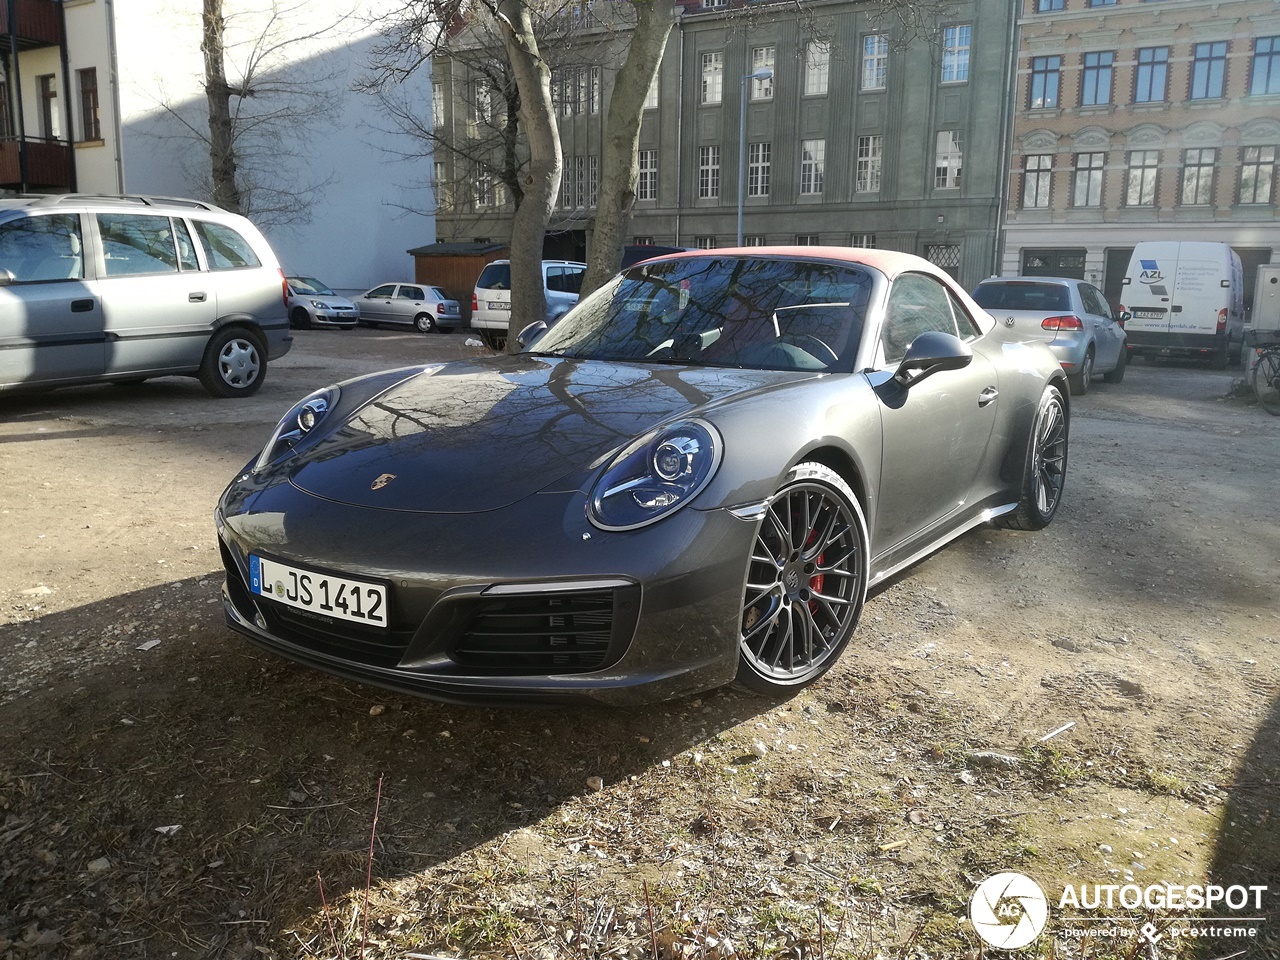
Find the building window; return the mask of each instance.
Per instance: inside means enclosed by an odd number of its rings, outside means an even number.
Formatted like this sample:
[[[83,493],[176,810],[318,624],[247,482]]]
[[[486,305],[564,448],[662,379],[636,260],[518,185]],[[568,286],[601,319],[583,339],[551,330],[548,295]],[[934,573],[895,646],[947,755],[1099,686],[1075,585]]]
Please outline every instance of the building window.
[[[757,197],[766,197],[770,195],[771,175],[771,144],[766,142],[749,143],[748,158],[748,177],[746,191],[748,196]]]
[[[1271,202],[1276,165],[1276,148],[1272,146],[1251,146],[1243,149],[1240,179],[1240,204],[1267,204]]]
[[[701,4],[703,8],[710,9],[723,7],[727,5],[727,0],[702,0]]]
[[[574,157],[574,166],[577,207],[581,208],[594,207],[598,203],[599,160],[598,156],[591,156],[583,157]]]
[[[601,71],[599,66],[560,67],[553,73],[552,86],[553,100],[559,107],[560,116],[568,117],[599,114],[600,105]]]
[[[1023,208],[1048,208],[1049,202],[1053,159],[1051,155],[1035,155],[1025,157],[1024,166]]]
[[[821,245],[821,236],[814,234],[800,234],[796,236],[796,245],[801,246],[817,246]]]
[[[751,247],[762,247],[767,245],[767,239],[765,235],[746,235],[743,239],[744,246]]]
[[[657,150],[638,150],[638,174],[636,196],[637,200],[657,200]]]
[[[694,241],[696,249],[712,249],[716,247],[716,236],[697,236]]]
[[[9,137],[14,135],[13,126],[10,111],[10,89],[7,80],[0,76],[0,137]]]
[[[883,35],[868,35],[863,38],[863,56],[861,76],[861,89],[868,91],[885,89],[887,84],[888,50],[888,38]]]
[[[1058,106],[1061,70],[1061,56],[1032,57],[1029,91],[1029,106],[1032,109],[1053,108]]]
[[[494,182],[492,173],[486,170],[481,170],[476,172],[473,182],[473,209],[481,210],[492,206],[494,201]]]
[[[1153,150],[1140,150],[1129,152],[1126,196],[1125,201],[1127,206],[1155,206],[1156,186],[1159,151]]]
[[[1255,40],[1251,74],[1250,95],[1280,94],[1280,37],[1260,37]]]
[[[698,196],[702,199],[714,199],[720,197],[720,146],[701,146],[699,150],[699,183]]]
[[[55,74],[37,76],[37,82],[39,93],[40,121],[39,135],[45,139],[58,139],[60,135],[59,115],[57,107],[57,91]]]
[[[1193,58],[1190,99],[1209,99],[1220,98],[1224,96],[1227,42],[1200,43],[1193,45]]]
[[[958,272],[960,264],[960,245],[943,244],[926,246],[926,259],[944,270],[954,278]]]
[[[773,71],[775,67],[775,46],[769,46],[752,48],[752,73],[764,70]],[[750,100],[773,100],[774,80],[772,75],[763,79],[755,79],[751,80],[750,95]]]
[[[856,233],[852,234],[850,244],[855,247],[870,249],[875,249],[877,245],[876,242],[876,235],[873,233]]]
[[[939,131],[936,140],[935,169],[934,188],[957,188],[960,184],[962,156],[960,143],[957,131]]]
[[[825,139],[814,139],[812,140],[803,140],[801,144],[801,163],[800,194],[805,195],[817,195],[822,193],[823,189],[825,162]]]
[[[450,207],[451,202],[446,179],[446,168],[443,161],[433,161],[433,180],[432,185],[437,209]]]
[[[881,183],[883,135],[858,136],[857,153],[857,164],[855,186],[856,192],[879,192]]]
[[[659,105],[659,78],[656,74],[648,89],[643,109],[648,110],[657,109]]]
[[[1110,104],[1115,56],[1114,52],[1096,52],[1084,54],[1083,64],[1080,106],[1097,106]]]
[[[718,104],[722,101],[723,91],[723,54],[719,52],[704,53],[701,58],[701,85],[700,102],[704,104]]]
[[[1137,51],[1137,65],[1135,80],[1134,103],[1162,102],[1166,101],[1168,70],[1169,48],[1165,47],[1143,48]]]
[[[1115,5],[1117,0],[1088,0],[1088,7],[1097,7]]]
[[[1045,12],[1060,11],[1064,10],[1064,0],[1036,0],[1036,12],[1042,13]]]
[[[432,117],[433,125],[436,130],[440,130],[445,125],[445,91],[443,85],[438,82],[433,82],[432,93]]]
[[[1213,176],[1216,160],[1216,148],[1194,148],[1184,150],[1181,201],[1182,205],[1206,205],[1212,203]]]
[[[1097,207],[1101,205],[1101,196],[1105,158],[1105,153],[1100,152],[1076,153],[1073,177],[1073,195],[1072,204],[1076,207]]]
[[[98,141],[102,139],[99,112],[98,90],[96,68],[85,68],[77,71],[77,77],[79,92],[82,123],[82,141]]]
[[[830,56],[829,45],[824,41],[812,40],[807,42],[806,46],[804,72],[804,95],[825,95],[828,90],[829,60]]]
[[[655,238],[652,236],[635,236],[632,241],[632,245],[643,246],[650,246],[655,245]]]
[[[941,79],[943,83],[968,81],[971,31],[971,26],[966,24],[946,27],[943,34],[942,68]]]

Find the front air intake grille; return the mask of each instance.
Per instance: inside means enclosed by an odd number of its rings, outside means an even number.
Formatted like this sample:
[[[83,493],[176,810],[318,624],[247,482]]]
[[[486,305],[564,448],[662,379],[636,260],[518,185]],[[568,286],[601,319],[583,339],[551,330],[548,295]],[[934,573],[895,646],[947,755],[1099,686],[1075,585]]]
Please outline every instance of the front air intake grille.
[[[453,645],[452,656],[456,663],[467,668],[506,673],[537,673],[560,674],[594,671],[616,660],[615,639],[630,630],[617,630],[619,600],[625,597],[623,621],[634,622],[636,602],[630,595],[637,587],[516,596],[481,597],[472,608],[470,619]]]
[[[399,664],[413,636],[414,630],[372,630],[338,619],[319,616],[295,609],[272,600],[262,598],[259,606],[272,634],[287,642],[321,654],[372,666],[390,668]]]

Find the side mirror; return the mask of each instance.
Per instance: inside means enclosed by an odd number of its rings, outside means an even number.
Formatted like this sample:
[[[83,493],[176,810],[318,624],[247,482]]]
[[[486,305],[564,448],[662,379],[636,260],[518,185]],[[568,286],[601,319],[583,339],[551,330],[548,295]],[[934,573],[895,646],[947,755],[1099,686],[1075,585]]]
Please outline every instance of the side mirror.
[[[1122,325],[1128,322],[1133,317],[1130,311],[1122,311],[1116,317],[1117,321]]]
[[[909,387],[938,372],[961,369],[969,365],[972,360],[972,350],[955,335],[931,331],[917,336],[910,344],[894,375],[894,380],[904,387]]]
[[[12,283],[16,282],[16,276],[10,271],[8,269],[0,268],[0,286],[6,286]]]
[[[517,336],[517,340],[523,348],[531,345],[547,331],[548,327],[547,322],[539,320],[525,327]]]

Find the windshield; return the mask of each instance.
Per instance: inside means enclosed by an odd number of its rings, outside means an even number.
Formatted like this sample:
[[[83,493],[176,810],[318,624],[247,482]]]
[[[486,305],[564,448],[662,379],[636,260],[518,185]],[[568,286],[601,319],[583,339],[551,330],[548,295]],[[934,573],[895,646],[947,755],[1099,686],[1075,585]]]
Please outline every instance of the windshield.
[[[1023,310],[1044,312],[1059,311],[1071,311],[1069,289],[1059,283],[1013,282],[1009,283],[985,283],[978,286],[973,295],[976,302],[985,309]]]
[[[313,278],[291,277],[287,279],[297,294],[325,295],[336,295],[328,286]]]
[[[854,265],[782,259],[707,256],[654,263],[628,269],[586,299],[531,346],[529,352],[585,359],[661,363],[684,363],[752,369],[851,371],[873,282],[871,272]]]

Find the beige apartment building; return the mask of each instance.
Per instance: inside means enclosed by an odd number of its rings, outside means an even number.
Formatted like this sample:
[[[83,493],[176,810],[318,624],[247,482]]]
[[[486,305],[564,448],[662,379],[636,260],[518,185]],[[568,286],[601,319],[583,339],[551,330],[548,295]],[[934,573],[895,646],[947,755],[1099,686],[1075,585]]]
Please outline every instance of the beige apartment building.
[[[1017,78],[1001,271],[1006,274],[1068,275],[1087,279],[1104,289],[1113,304],[1121,302],[1121,282],[1133,246],[1142,240],[1212,240],[1230,243],[1244,261],[1249,301],[1257,264],[1280,261],[1280,220],[1277,216],[1277,153],[1280,148],[1280,5],[1274,0],[1019,0]]]

